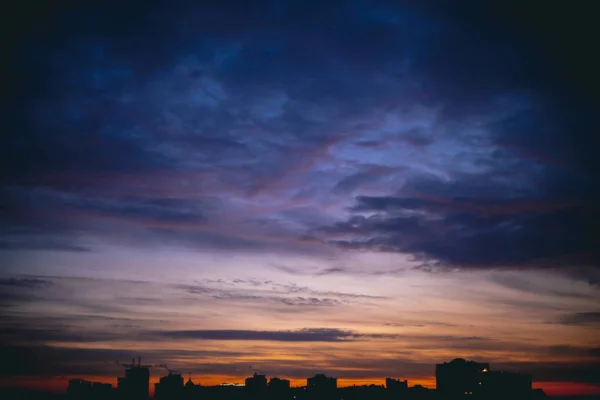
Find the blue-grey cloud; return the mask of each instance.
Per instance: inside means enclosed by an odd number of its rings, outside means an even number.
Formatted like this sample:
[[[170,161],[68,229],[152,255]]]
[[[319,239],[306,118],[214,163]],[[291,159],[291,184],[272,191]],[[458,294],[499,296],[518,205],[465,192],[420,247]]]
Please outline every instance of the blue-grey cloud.
[[[305,328],[300,330],[290,331],[263,331],[241,330],[196,330],[174,331],[166,331],[156,332],[153,334],[176,339],[220,340],[270,341],[295,342],[334,342],[355,340],[361,338],[385,339],[394,338],[396,335],[384,334],[363,334],[345,330],[326,328]]]
[[[586,293],[576,290],[569,290],[558,288],[549,287],[533,280],[514,275],[499,274],[491,277],[491,281],[492,281],[504,287],[512,289],[517,291],[536,294],[549,297],[555,297],[577,299],[588,299],[593,300],[599,295],[595,293]]]
[[[37,278],[17,278],[11,277],[13,278],[4,278],[0,279],[0,286],[4,286],[20,288],[32,288],[41,287],[53,284],[52,280]]]
[[[354,214],[348,220],[322,229],[333,242],[350,249],[365,249],[411,253],[442,266],[476,268],[522,266],[538,267],[544,266],[568,269],[573,263],[597,268],[597,248],[594,243],[598,228],[595,224],[595,210],[592,205],[582,205],[524,196],[485,197],[486,187],[482,187],[468,197],[461,197],[461,191],[441,183],[425,186],[423,197],[395,196],[371,197],[357,197],[352,210]],[[494,191],[499,185],[491,185]]]

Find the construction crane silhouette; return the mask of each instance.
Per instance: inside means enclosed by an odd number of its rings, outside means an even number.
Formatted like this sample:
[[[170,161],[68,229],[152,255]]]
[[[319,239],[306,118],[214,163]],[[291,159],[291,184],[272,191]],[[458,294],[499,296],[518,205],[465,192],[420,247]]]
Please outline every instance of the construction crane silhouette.
[[[249,368],[253,373],[254,374],[260,374],[261,371],[257,368],[256,368],[252,365],[250,365]]]
[[[159,367],[163,368],[167,370],[169,374],[177,374],[181,375],[181,371],[177,370],[170,369],[166,364],[158,364],[157,367]]]

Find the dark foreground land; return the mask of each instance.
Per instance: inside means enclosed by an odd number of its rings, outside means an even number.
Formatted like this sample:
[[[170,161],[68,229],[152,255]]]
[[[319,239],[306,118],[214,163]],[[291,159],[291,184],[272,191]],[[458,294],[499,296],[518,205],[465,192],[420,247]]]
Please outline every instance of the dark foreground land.
[[[8,388],[0,388],[0,400],[72,400],[67,394],[53,393],[32,389]],[[586,395],[582,396],[559,396],[561,397],[548,396],[547,399],[556,400],[600,400],[600,395]],[[221,396],[209,396],[198,397],[198,400],[218,400],[225,398]],[[113,395],[106,399],[88,399],[91,400],[121,400]],[[426,399],[438,400],[438,397],[432,392]],[[247,396],[239,395],[230,398],[233,399],[245,400]],[[411,400],[407,397],[397,397],[396,400]],[[351,395],[346,397],[350,400],[357,397]],[[263,400],[258,398],[252,397],[252,400]],[[377,398],[369,398],[368,400],[380,400]],[[515,398],[508,399],[509,400],[520,400]],[[340,400],[335,395],[336,399],[331,400]],[[384,400],[389,400],[386,396]],[[274,400],[269,398],[265,400]],[[320,399],[323,400],[328,400],[330,399]]]

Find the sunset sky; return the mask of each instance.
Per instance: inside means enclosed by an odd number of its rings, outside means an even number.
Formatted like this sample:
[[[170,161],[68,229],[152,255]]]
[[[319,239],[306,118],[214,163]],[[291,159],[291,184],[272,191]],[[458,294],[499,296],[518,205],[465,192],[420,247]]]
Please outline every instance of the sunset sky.
[[[551,393],[600,393],[600,284],[598,110],[594,84],[586,81],[599,62],[587,60],[593,41],[583,11],[505,7],[501,2],[367,1],[287,1],[151,2],[18,10],[10,25],[9,62],[1,68],[10,95],[2,100],[4,133],[0,141],[0,359],[0,384],[31,384],[62,389],[70,376],[113,382],[123,369],[117,365],[139,355],[146,364],[167,364],[201,383],[240,382],[254,371],[304,384],[306,377],[320,372],[338,377],[340,384],[378,383],[389,375],[434,388],[435,364],[459,357],[491,363],[492,368],[531,373],[536,385]],[[153,367],[153,380],[167,371]]]

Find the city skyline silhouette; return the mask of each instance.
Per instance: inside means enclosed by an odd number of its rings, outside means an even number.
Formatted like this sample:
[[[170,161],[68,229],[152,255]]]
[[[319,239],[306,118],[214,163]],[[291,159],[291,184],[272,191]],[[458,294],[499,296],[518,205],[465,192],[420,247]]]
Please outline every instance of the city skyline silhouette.
[[[480,363],[459,358],[435,365],[435,390],[419,384],[410,386],[408,381],[387,377],[384,384],[338,386],[338,378],[319,373],[305,379],[307,384],[300,386],[292,386],[290,380],[256,373],[245,379],[243,384],[227,383],[206,386],[199,382],[193,383],[190,373],[186,382],[180,371],[172,369],[164,364],[147,365],[141,363],[141,356],[137,361],[134,357],[130,364],[118,363],[124,370],[124,376],[118,377],[116,388],[109,384],[78,379],[70,379],[66,396],[72,400],[92,399],[102,399],[114,396],[124,399],[135,400],[146,400],[150,398],[176,400],[203,398],[208,399],[327,399],[331,400],[347,398],[356,399],[437,399],[441,400],[474,399],[504,399],[508,398],[529,399],[543,399],[547,397],[542,389],[532,387],[532,375],[492,369],[489,363]],[[169,373],[155,382],[153,391],[150,381],[150,369],[156,367],[163,368]]]

